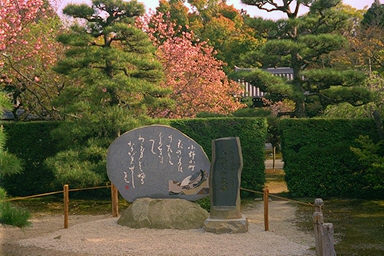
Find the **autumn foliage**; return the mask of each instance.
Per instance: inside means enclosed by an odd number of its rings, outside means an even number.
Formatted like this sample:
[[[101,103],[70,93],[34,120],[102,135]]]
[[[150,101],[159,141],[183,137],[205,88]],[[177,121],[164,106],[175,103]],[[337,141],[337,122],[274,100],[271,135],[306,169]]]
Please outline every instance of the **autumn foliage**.
[[[178,26],[172,22],[163,13],[158,13],[151,16],[146,16],[138,22],[141,27],[150,37],[154,44],[158,47],[157,54],[164,68],[166,78],[163,86],[171,87],[173,91],[170,97],[177,103],[174,108],[159,112],[155,110],[152,114],[158,117],[176,118],[191,117],[195,117],[198,112],[212,112],[226,114],[234,111],[244,106],[234,98],[235,95],[239,95],[241,91],[240,85],[228,79],[222,68],[224,63],[214,58],[214,49],[205,42],[200,42],[195,36],[193,32],[182,32]]]

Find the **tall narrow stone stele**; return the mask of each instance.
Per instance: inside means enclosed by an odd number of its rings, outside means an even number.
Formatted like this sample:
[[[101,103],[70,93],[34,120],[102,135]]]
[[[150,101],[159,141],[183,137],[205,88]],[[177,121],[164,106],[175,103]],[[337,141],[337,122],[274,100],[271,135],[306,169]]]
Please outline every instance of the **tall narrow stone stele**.
[[[248,220],[240,213],[240,192],[241,174],[243,163],[240,141],[238,137],[228,137],[217,139],[212,141],[212,162],[209,180],[210,186],[210,194],[211,202],[210,217],[205,221],[204,226],[205,231],[216,233],[242,233],[248,231]]]

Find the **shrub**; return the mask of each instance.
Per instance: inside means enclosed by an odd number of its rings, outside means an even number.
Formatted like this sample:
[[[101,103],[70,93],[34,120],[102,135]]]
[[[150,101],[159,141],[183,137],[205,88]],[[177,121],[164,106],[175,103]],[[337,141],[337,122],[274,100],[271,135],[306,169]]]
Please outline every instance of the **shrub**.
[[[29,211],[25,209],[12,206],[10,203],[2,203],[0,206],[0,223],[20,227],[25,227],[30,225],[30,222],[28,221],[30,217],[30,215]]]
[[[271,115],[271,111],[267,110],[263,108],[242,108],[232,113],[233,116],[238,117],[267,117]]]
[[[355,140],[359,143],[359,147],[351,147],[352,152],[358,157],[359,161],[364,168],[356,174],[361,175],[362,190],[365,192],[372,193],[380,198],[384,198],[384,141],[379,141],[378,143],[374,143],[368,136],[360,136]]]
[[[5,149],[21,160],[23,166],[23,170],[16,174],[2,177],[0,181],[0,186],[6,189],[9,194],[21,196],[46,192],[51,190],[54,177],[51,169],[44,164],[44,160],[48,157],[55,155],[58,151],[57,146],[57,141],[53,140],[49,133],[58,126],[59,122],[3,122],[2,124],[7,134],[8,138],[5,145]]]
[[[196,117],[199,118],[205,118],[220,117],[225,117],[226,115],[220,113],[208,112],[201,112],[197,114]]]
[[[280,128],[282,143],[282,149],[285,166],[284,166],[286,182],[289,190],[292,195],[298,197],[328,197],[332,196],[345,197],[377,197],[372,190],[364,190],[363,185],[361,171],[363,167],[351,150],[349,148],[358,146],[356,139],[361,135],[370,135],[371,138],[377,138],[374,122],[368,119],[356,119],[352,120],[344,119],[285,119],[280,121]]]
[[[195,202],[201,206],[199,207],[201,207],[207,211],[210,212],[210,198],[208,197],[204,197],[206,198],[203,198],[199,200],[198,200]]]
[[[4,201],[7,197],[6,198],[6,193],[4,189],[0,188],[0,223],[5,224],[11,225],[19,227],[24,227],[30,225],[30,222],[28,221],[30,217],[30,212],[25,209],[20,208],[12,206],[9,202],[4,202]]]

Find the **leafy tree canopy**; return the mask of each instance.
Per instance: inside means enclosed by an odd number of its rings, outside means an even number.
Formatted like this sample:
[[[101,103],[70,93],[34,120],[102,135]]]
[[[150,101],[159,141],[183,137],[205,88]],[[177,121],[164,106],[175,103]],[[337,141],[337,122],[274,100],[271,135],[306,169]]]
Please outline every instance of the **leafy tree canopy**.
[[[370,27],[372,26],[377,27],[384,28],[384,4],[381,4],[380,1],[376,0],[374,2],[364,15],[363,19],[361,22],[362,26],[366,27]]]
[[[243,66],[248,64],[244,60],[247,52],[255,50],[262,45],[263,40],[258,39],[253,36],[253,31],[245,24],[243,14],[232,6],[221,0],[201,0],[197,1],[193,0],[187,1],[191,7],[191,12],[188,14],[188,9],[184,4],[185,1],[177,0],[162,0],[157,10],[158,13],[170,13],[169,17],[170,21],[174,22],[177,27],[181,27],[181,32],[193,32],[200,41],[206,41],[209,45],[213,47],[216,52],[216,57],[220,60],[229,65],[223,69],[227,72],[235,66]]]
[[[317,115],[321,113],[327,105],[345,101],[354,105],[363,104],[370,100],[369,91],[361,87],[364,78],[362,74],[355,75],[360,78],[352,81],[350,77],[354,72],[331,71],[325,68],[323,57],[334,51],[338,50],[344,47],[347,41],[341,33],[348,24],[350,15],[339,8],[340,0],[317,0],[299,1],[285,0],[281,1],[267,0],[242,0],[243,3],[249,4],[270,12],[279,11],[285,13],[288,19],[273,21],[258,19],[248,19],[247,22],[250,26],[261,30],[258,36],[265,36],[269,39],[260,50],[249,55],[256,57],[263,67],[277,67],[288,66],[292,68],[294,77],[293,81],[279,82],[279,86],[267,87],[268,97],[273,98],[276,93],[277,97],[274,98],[289,97],[296,102],[296,115],[300,117]],[[309,7],[309,12],[305,15],[298,17],[299,9],[304,6]],[[252,74],[261,76],[260,72]]]

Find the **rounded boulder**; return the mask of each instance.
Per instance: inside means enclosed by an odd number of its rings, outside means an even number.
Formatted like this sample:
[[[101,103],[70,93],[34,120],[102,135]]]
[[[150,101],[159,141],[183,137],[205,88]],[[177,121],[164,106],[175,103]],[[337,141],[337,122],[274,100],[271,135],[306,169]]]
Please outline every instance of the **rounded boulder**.
[[[134,201],[127,209],[123,211],[117,223],[120,225],[127,226],[133,228],[143,228],[166,229],[195,229],[202,228],[205,220],[207,219],[209,215],[207,211],[202,208],[197,204],[183,199],[161,199],[141,198]]]

